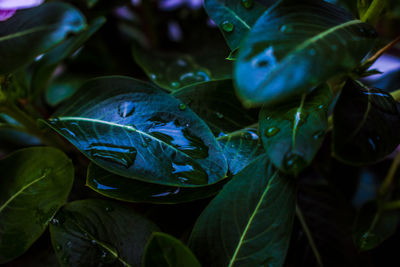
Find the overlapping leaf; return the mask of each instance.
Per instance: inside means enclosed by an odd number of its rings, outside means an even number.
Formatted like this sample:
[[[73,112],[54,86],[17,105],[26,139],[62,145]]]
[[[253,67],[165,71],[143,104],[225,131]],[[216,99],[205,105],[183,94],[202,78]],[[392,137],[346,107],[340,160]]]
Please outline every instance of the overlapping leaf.
[[[140,266],[145,245],[153,232],[158,230],[157,226],[147,219],[141,216],[125,206],[111,201],[99,200],[82,200],[69,203],[60,210],[52,221],[50,228],[52,243],[60,262],[61,266],[101,266],[105,265],[122,266],[130,266],[135,267]]]
[[[105,196],[116,199],[131,202],[161,203],[166,204],[172,204],[192,201],[209,197],[220,191],[227,181],[226,179],[222,180],[215,184],[202,186],[191,188],[175,186],[160,185],[127,178],[106,171],[95,164],[91,163],[88,169],[86,184],[95,191]]]
[[[332,92],[328,86],[324,85],[316,89],[310,94],[304,97],[300,100],[296,100],[277,106],[269,108],[264,106],[260,113],[260,130],[264,147],[271,161],[282,170],[288,172],[297,173],[311,163],[321,144],[326,131],[328,127],[328,111],[330,103],[332,99]]]
[[[400,142],[400,114],[397,103],[390,94],[382,90],[374,88],[369,88],[356,81],[348,80],[342,91],[334,110],[333,117],[334,126],[333,133],[333,148],[334,156],[343,161],[354,164],[365,164],[377,162],[395,150]]]
[[[357,66],[373,47],[376,33],[372,26],[355,19],[342,9],[323,1],[282,1],[268,10],[258,19],[251,31],[241,46],[235,68],[234,77],[238,90],[238,94],[248,106],[252,106],[264,104],[270,106],[293,96],[309,92],[316,86],[339,74],[350,71]]]
[[[232,51],[236,50],[240,45],[241,42],[251,29],[251,28],[256,21],[264,12],[264,11],[276,1],[268,0],[205,0],[205,9],[213,21],[218,25],[228,44]]]
[[[284,261],[290,237],[295,207],[295,187],[291,178],[284,176],[270,164],[267,157],[263,155],[235,176],[208,206],[198,219],[191,235],[189,245],[204,266],[281,266]]]
[[[261,139],[258,134],[256,129],[252,128],[248,128],[241,130],[237,131],[221,136],[217,139],[220,145],[227,160],[230,173],[234,175],[238,173],[248,165],[259,156],[265,152],[262,146]]]
[[[60,151],[53,148],[41,147],[36,147],[17,151],[0,161],[0,263],[5,263],[23,254],[40,236],[45,230],[50,220],[66,200],[71,189],[74,175],[74,169],[70,160]]]
[[[191,251],[179,240],[167,234],[156,232],[152,234],[152,235],[146,246],[145,252],[143,258],[143,266],[146,267],[202,267],[198,261]]]
[[[196,49],[190,54],[179,52],[172,53],[162,52],[157,52],[146,50],[138,46],[133,47],[133,54],[136,61],[143,69],[152,81],[161,87],[170,91],[174,91],[183,87],[213,80],[218,80],[231,78],[233,66],[231,61],[225,59],[227,55],[226,48],[213,42],[213,46],[208,45],[208,47],[203,46]]]
[[[32,61],[37,56],[45,52],[64,41],[68,34],[77,33],[84,29],[85,25],[85,19],[79,11],[68,4],[62,3],[47,3],[34,8],[19,11],[11,18],[4,22],[0,22],[0,57],[1,61],[0,70],[0,74],[12,72],[18,68]]]
[[[227,171],[227,162],[216,140],[207,126],[199,117],[184,104],[170,95],[151,85],[137,80],[125,77],[105,77],[90,81],[83,86],[78,95],[47,123],[66,138],[94,162],[112,173],[127,177],[160,184],[187,187],[209,184],[216,182],[224,177]]]
[[[192,109],[197,115],[203,119],[214,133],[217,136],[245,128],[256,123],[258,115],[258,109],[245,109],[235,94],[232,80],[221,80],[202,83],[197,85],[186,87],[172,93],[175,97],[179,99]]]

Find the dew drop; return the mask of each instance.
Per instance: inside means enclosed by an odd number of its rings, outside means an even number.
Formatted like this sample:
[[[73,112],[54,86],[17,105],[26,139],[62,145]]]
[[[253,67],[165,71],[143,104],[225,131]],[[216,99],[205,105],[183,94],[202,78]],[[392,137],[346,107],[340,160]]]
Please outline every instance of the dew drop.
[[[325,135],[325,131],[323,130],[319,131],[318,130],[315,134],[314,132],[313,138],[315,139],[319,139]]]
[[[105,263],[110,264],[116,261],[117,258],[116,258],[114,254],[107,252],[109,251],[103,250],[102,249],[100,257],[101,261]]]
[[[253,0],[241,0],[241,2],[242,6],[246,8],[247,9],[248,9],[252,8],[253,4]]]
[[[135,110],[135,107],[133,103],[131,102],[122,102],[124,103],[120,103],[118,107],[118,113],[122,118],[126,118],[127,117],[132,116]]]
[[[154,81],[154,80],[158,79],[157,78],[156,74],[152,73],[149,74],[150,79]]]
[[[324,107],[324,105],[320,105],[319,104],[318,109],[323,109]]]
[[[221,23],[221,25],[222,29],[226,32],[232,32],[234,30],[234,26],[231,22],[227,21],[225,21]]]
[[[113,211],[113,208],[108,206],[104,209],[108,212],[109,212]]]
[[[293,31],[292,26],[288,25],[282,25],[279,29],[280,32],[284,33],[288,34],[286,33],[291,33]]]
[[[97,143],[93,143],[85,150],[90,156],[98,158],[102,160],[108,161],[119,164],[127,168],[134,164],[137,155],[137,151],[134,147],[118,146],[113,144]]]
[[[96,239],[95,241],[94,239],[90,241],[92,245],[96,245],[97,241],[96,243]]]
[[[224,115],[222,113],[218,112],[215,113],[216,115],[219,119],[223,119],[224,117]]]
[[[264,131],[264,135],[267,137],[272,137],[276,135],[280,130],[279,128],[275,127],[271,127],[269,128]]]
[[[181,87],[180,86],[180,83],[175,81],[171,83],[171,87],[176,89],[177,88]]]
[[[183,111],[186,110],[187,107],[186,104],[182,103],[180,103],[178,107],[179,109],[179,110]]]
[[[287,152],[289,153],[286,153],[283,159],[283,165],[284,169],[288,170],[292,170],[296,172],[297,172],[306,165],[306,163],[303,158],[299,155],[295,153],[291,152]]]

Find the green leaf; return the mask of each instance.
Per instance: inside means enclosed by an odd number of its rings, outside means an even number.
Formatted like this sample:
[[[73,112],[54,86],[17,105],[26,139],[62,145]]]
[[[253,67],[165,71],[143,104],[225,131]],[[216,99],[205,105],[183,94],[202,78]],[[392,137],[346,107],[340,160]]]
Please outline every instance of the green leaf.
[[[394,151],[400,142],[400,130],[398,126],[400,123],[400,114],[398,108],[397,103],[390,94],[382,90],[374,88],[369,88],[356,81],[348,80],[345,85],[335,107],[333,115],[333,153],[335,157],[347,163],[358,165],[374,163],[385,158],[389,154]]]
[[[34,8],[18,11],[13,17],[6,21],[0,23],[0,55],[1,61],[0,70],[0,74],[9,73],[14,71],[18,68],[34,60],[39,55],[54,47],[64,41],[69,34],[73,33],[77,33],[83,30],[86,26],[84,17],[79,11],[68,4],[59,3],[47,3]]]
[[[144,253],[143,260],[143,267],[164,267],[168,266],[171,267],[202,267],[198,261],[191,251],[179,240],[167,234],[158,232],[154,232],[149,240]]]
[[[229,170],[233,175],[237,174],[259,156],[265,152],[262,146],[261,139],[260,139],[256,129],[251,128],[247,128],[221,136],[217,139],[219,143],[228,162]]]
[[[200,83],[212,80],[228,79],[232,77],[232,62],[225,59],[227,54],[225,47],[214,43],[211,48],[209,44],[196,48],[192,53],[170,52],[162,52],[151,50],[147,50],[139,46],[135,46],[132,51],[136,62],[145,72],[152,81],[161,87],[170,91],[174,91],[183,87]]]
[[[316,89],[309,95],[304,95],[301,100],[294,100],[288,103],[273,107],[263,107],[260,113],[260,130],[264,147],[272,163],[285,172],[298,173],[304,168],[309,165],[320,147],[328,127],[328,111],[332,98],[332,93],[330,89],[326,84]]]
[[[295,208],[295,190],[294,181],[289,177],[284,176],[269,163],[267,156],[263,156],[256,160],[233,178],[209,205],[201,215],[196,223],[190,238],[190,246],[204,266],[281,266],[284,261],[290,238]]]
[[[247,106],[252,106],[264,104],[270,106],[294,96],[309,92],[316,86],[337,75],[348,72],[358,66],[362,60],[370,51],[373,47],[376,33],[372,26],[352,18],[348,13],[341,9],[323,1],[280,1],[278,5],[271,8],[260,17],[243,43],[239,52],[235,67],[234,77],[240,98],[244,101]]]
[[[276,1],[268,0],[205,0],[204,4],[206,11],[213,21],[218,25],[228,44],[232,51],[238,49],[241,42],[251,29],[251,28],[256,21],[264,12],[264,11]]]
[[[215,184],[190,188],[174,186],[160,185],[141,181],[127,178],[110,173],[95,164],[91,163],[88,168],[87,178],[86,182],[88,187],[100,194],[110,198],[130,202],[139,202],[154,203],[171,204],[187,202],[205,198],[215,195],[216,193],[220,191],[227,181],[227,179],[224,179]]]
[[[394,210],[384,210],[381,208],[377,207],[377,203],[372,202],[368,202],[361,208],[358,214],[354,227],[353,234],[353,238],[356,245],[361,251],[364,251],[373,249],[395,233],[399,222],[399,216],[398,211]]]
[[[60,262],[61,266],[101,266],[105,265],[114,266],[140,266],[145,245],[152,232],[157,231],[158,227],[153,223],[122,204],[110,201],[91,199],[93,200],[83,200],[72,202],[67,204],[57,213],[50,226],[50,231],[52,243]]]
[[[23,254],[41,235],[45,230],[50,220],[67,199],[72,186],[74,175],[74,169],[70,160],[60,151],[53,148],[45,147],[36,147],[16,151],[0,161],[0,171],[1,175],[0,184],[0,263],[4,263],[10,261]]]
[[[31,85],[33,92],[37,94],[47,87],[50,80],[59,63],[61,62],[70,56],[78,49],[95,33],[99,30],[106,21],[104,17],[99,17],[93,21],[89,27],[77,35],[72,37],[68,39],[64,42],[47,53],[45,53],[41,59],[33,66],[34,70],[32,77]]]
[[[207,126],[200,118],[183,103],[150,84],[126,77],[113,76],[100,78],[89,81],[78,91],[79,95],[72,98],[47,124],[52,127],[79,149],[96,164],[115,174],[126,177],[154,183],[175,186],[189,187],[214,183],[225,177],[227,170],[227,162],[216,140]]]
[[[88,80],[88,76],[69,74],[67,74],[58,76],[53,79],[50,84],[46,91],[45,97],[47,103],[51,106],[56,106],[69,98],[74,95],[79,88]]]
[[[179,99],[192,109],[197,115],[203,119],[214,133],[217,136],[221,135],[245,128],[256,123],[257,123],[258,109],[245,109],[235,94],[232,80],[222,80],[220,81],[212,81],[186,87],[172,93],[172,95]]]

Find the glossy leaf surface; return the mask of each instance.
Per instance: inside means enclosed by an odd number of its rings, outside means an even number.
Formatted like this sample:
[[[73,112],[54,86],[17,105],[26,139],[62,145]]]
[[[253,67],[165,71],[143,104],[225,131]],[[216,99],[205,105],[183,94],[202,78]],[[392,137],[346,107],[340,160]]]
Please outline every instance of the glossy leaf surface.
[[[376,203],[368,202],[360,209],[356,222],[355,222],[353,235],[354,241],[357,247],[362,251],[370,250],[375,248],[388,238],[395,233],[400,219],[398,212],[399,211],[378,209]]]
[[[235,94],[232,80],[222,80],[220,81],[214,81],[203,83],[197,85],[185,87],[180,90],[173,92],[173,96],[179,99],[192,109],[197,115],[203,119],[214,133],[217,136],[245,128],[256,123],[258,115],[258,109],[245,109]]]
[[[228,44],[231,50],[235,50],[239,47],[242,40],[247,35],[258,18],[263,14],[266,9],[274,3],[274,1],[270,0],[205,0],[204,3],[206,11],[214,22],[218,25]]]
[[[220,191],[227,181],[226,179],[212,185],[201,186],[193,188],[189,188],[174,186],[160,185],[131,179],[108,172],[95,164],[91,163],[88,169],[86,184],[93,190],[105,196],[123,201],[134,202],[156,203],[169,204],[187,202],[210,197]]]
[[[72,202],[67,204],[57,213],[50,226],[51,240],[61,266],[101,266],[105,265],[118,266],[140,266],[145,245],[153,232],[158,230],[157,226],[147,219],[137,214],[132,210],[121,204],[110,201],[91,199],[93,200],[83,200]]]
[[[352,18],[347,12],[324,1],[280,1],[277,5],[273,6],[260,17],[243,43],[236,62],[234,77],[238,90],[238,94],[248,106],[264,105],[272,105],[294,96],[308,92],[316,86],[341,73],[347,72],[358,66],[361,61],[370,51],[373,47],[376,33],[372,26]]]
[[[227,79],[232,77],[232,62],[225,59],[227,55],[226,48],[215,43],[213,47],[200,47],[189,54],[176,52],[172,53],[149,51],[137,46],[133,47],[133,53],[136,63],[140,65],[151,80],[162,88],[172,91],[174,91],[183,87],[213,80]]]
[[[226,135],[221,136],[217,139],[220,145],[227,160],[230,173],[234,175],[241,171],[243,169],[259,156],[265,152],[262,146],[261,139],[258,134],[256,129],[252,128],[245,129],[230,133]]]
[[[48,3],[37,7],[19,11],[11,18],[0,24],[0,57],[1,61],[0,70],[0,74],[9,73],[26,64],[34,60],[35,57],[45,52],[64,41],[67,36],[72,33],[77,33],[84,29],[85,25],[85,19],[81,13],[70,5],[63,3]]]
[[[333,144],[334,156],[339,159],[348,163],[355,164],[365,164],[377,162],[395,150],[400,142],[400,130],[398,126],[400,123],[400,115],[397,103],[390,94],[382,90],[373,88],[369,88],[355,81],[348,80],[335,107],[333,115],[334,128],[333,131]]]
[[[179,240],[165,233],[156,232],[152,234],[152,235],[146,247],[143,260],[143,267],[202,267],[198,261],[191,251]]]
[[[260,130],[264,147],[272,163],[285,172],[298,173],[305,167],[309,165],[317,152],[322,142],[328,127],[328,109],[333,96],[329,86],[325,85],[316,89],[310,94],[300,99],[270,108],[264,106],[260,113]]]
[[[49,121],[49,125],[56,130],[78,148],[95,163],[111,172],[122,176],[159,184],[188,187],[213,183],[223,178],[227,171],[227,162],[216,140],[207,126],[200,118],[183,103],[150,84],[126,77],[105,77],[88,81],[79,91],[79,96],[74,97]]]
[[[204,266],[281,266],[284,261],[290,237],[295,207],[295,190],[294,181],[280,173],[269,162],[267,156],[259,158],[235,176],[208,206],[198,219],[191,235],[189,245]]]
[[[71,189],[74,176],[74,169],[70,160],[60,151],[53,148],[43,147],[36,147],[16,151],[0,161],[0,263],[4,263],[13,259],[23,254],[40,236],[45,230],[50,220],[66,200]]]
[[[77,35],[69,38],[64,42],[47,53],[36,63],[34,67],[34,71],[31,84],[32,84],[32,88],[35,92],[40,91],[46,88],[58,64],[70,56],[84,44],[93,34],[97,32],[106,21],[105,18],[101,17],[94,20],[89,27]]]

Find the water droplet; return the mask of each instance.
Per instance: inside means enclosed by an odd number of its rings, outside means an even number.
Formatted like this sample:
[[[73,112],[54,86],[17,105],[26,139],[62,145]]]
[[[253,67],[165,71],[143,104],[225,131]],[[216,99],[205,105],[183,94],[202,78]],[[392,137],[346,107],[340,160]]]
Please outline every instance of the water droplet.
[[[113,208],[111,207],[107,207],[104,209],[108,212],[114,211],[113,210]]]
[[[283,166],[285,170],[290,171],[288,170],[293,171],[297,173],[306,165],[306,163],[303,158],[299,155],[295,153],[291,152],[287,152],[289,153],[286,153],[283,159]]]
[[[280,130],[279,128],[275,127],[271,127],[269,128],[264,131],[264,135],[267,137],[272,137],[276,135]]]
[[[120,103],[118,107],[118,114],[123,118],[129,117],[129,116],[133,115],[134,111],[135,111],[135,107],[133,103],[134,102],[122,102],[124,103]]]
[[[96,243],[96,240],[93,239],[90,241],[92,245],[96,245],[97,241]]]
[[[241,0],[241,3],[243,6],[244,7],[247,9],[248,9],[252,8],[253,4],[253,0]]]
[[[190,127],[190,125],[191,124],[187,123],[185,125],[186,128]]]
[[[101,251],[100,258],[103,263],[110,264],[116,261],[117,260],[117,256],[115,255],[118,255],[116,249],[113,249],[113,253],[111,253],[107,251],[102,249]]]
[[[222,113],[218,112],[215,113],[216,115],[219,119],[223,119],[224,117],[224,115]]]
[[[66,244],[67,247],[70,248],[72,247],[72,242],[70,241],[69,240]]]
[[[280,32],[285,33],[291,33],[293,30],[292,26],[288,25],[283,25],[279,28]]]
[[[181,87],[180,86],[180,83],[175,81],[171,83],[171,87],[176,89],[177,88]]]
[[[154,80],[158,79],[157,78],[156,74],[152,73],[149,74],[150,79],[154,81]]]
[[[179,110],[184,111],[182,110],[186,110],[187,106],[185,105],[187,104],[181,103],[179,105]]]
[[[144,142],[141,143],[142,147],[147,148],[148,147],[148,143]]]
[[[50,221],[51,224],[57,226],[61,225],[64,221],[61,219],[63,217],[58,217],[56,218],[52,218]]]
[[[316,55],[316,50],[313,48],[312,48],[308,50],[309,55],[312,56]]]
[[[232,32],[234,30],[234,26],[231,22],[227,21],[225,21],[221,23],[221,25],[222,29],[226,32]]]
[[[319,104],[318,109],[323,109],[324,107],[324,105],[320,105]]]
[[[56,250],[59,251],[60,251],[62,247],[60,245],[56,245]]]
[[[60,119],[57,117],[50,119],[51,124],[52,123],[56,123],[60,122]]]
[[[172,162],[172,175],[173,177],[178,179],[181,183],[188,183],[189,179],[191,184],[206,184],[208,181],[208,176],[207,174],[199,164],[194,161],[187,160],[183,162]]]
[[[362,248],[364,250],[370,249],[374,247],[376,243],[380,242],[379,241],[379,237],[376,234],[368,232],[367,232],[363,234],[360,239],[360,248]]]
[[[258,140],[259,137],[258,136],[255,130],[247,130],[244,134],[244,138],[247,140]]]
[[[211,79],[210,75],[208,70],[197,70],[199,71],[191,72],[186,72],[182,74],[179,78],[179,80],[183,86],[188,84],[201,82],[210,81]]]
[[[91,156],[107,161],[119,164],[127,168],[134,164],[137,155],[137,151],[134,147],[118,146],[113,144],[97,143],[91,143],[85,151]]]
[[[314,132],[313,138],[315,139],[319,139],[325,135],[325,131],[323,130],[319,131],[318,130],[315,134]]]
[[[266,120],[270,120],[271,118],[272,117],[268,116],[267,115]]]

